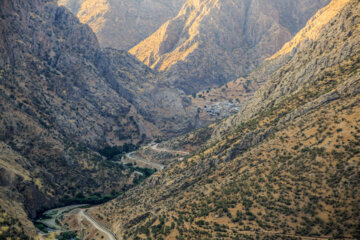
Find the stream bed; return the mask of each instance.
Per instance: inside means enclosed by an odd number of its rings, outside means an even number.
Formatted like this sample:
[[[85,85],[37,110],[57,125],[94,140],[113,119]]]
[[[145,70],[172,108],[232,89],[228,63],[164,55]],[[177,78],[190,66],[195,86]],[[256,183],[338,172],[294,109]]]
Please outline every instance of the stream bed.
[[[61,231],[65,231],[68,229],[66,229],[62,226],[61,225],[59,219],[62,215],[71,211],[77,208],[83,208],[91,206],[88,204],[78,204],[76,205],[71,205],[63,207],[52,209],[47,211],[42,214],[40,218],[36,220],[35,225],[40,231],[44,233],[48,233]]]

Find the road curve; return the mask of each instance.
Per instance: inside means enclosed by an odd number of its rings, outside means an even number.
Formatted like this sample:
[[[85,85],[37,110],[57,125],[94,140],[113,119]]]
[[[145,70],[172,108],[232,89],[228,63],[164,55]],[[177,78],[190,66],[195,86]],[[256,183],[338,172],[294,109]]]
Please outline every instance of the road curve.
[[[88,221],[97,229],[102,232],[106,235],[108,240],[119,240],[114,233],[110,232],[111,231],[101,225],[86,212],[82,209],[79,212],[79,216],[86,219]]]
[[[131,152],[127,154],[126,153],[126,157],[130,159],[131,160],[137,161],[142,163],[145,164],[152,166],[152,167],[157,169],[159,170],[163,170],[165,167],[166,166],[158,163],[150,162],[145,159],[138,157],[134,156],[134,153],[136,152]]]
[[[127,153],[126,156],[128,159],[148,165],[159,170],[163,170],[165,167],[165,165],[148,161],[149,160],[136,156],[134,156],[135,152],[129,152],[131,153]],[[152,144],[147,147],[155,151],[164,152],[168,152],[173,154],[188,155],[189,153],[185,151],[171,150],[172,149],[160,148],[159,149],[158,144]]]
[[[163,148],[158,148],[158,144],[154,144],[150,146],[151,149],[157,151],[163,152],[167,152],[175,154],[187,155],[190,153],[185,151],[174,150]]]

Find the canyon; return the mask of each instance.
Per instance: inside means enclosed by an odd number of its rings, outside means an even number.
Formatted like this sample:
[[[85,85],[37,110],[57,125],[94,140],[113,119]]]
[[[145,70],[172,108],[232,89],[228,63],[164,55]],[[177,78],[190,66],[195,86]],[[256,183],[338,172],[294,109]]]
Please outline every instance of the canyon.
[[[360,158],[360,69],[360,4],[358,0],[319,0],[315,1],[263,0],[234,1],[230,0],[143,0],[139,1],[41,0],[0,0],[0,238],[21,239],[334,239],[356,239],[360,237],[358,217],[360,206],[359,178]]]

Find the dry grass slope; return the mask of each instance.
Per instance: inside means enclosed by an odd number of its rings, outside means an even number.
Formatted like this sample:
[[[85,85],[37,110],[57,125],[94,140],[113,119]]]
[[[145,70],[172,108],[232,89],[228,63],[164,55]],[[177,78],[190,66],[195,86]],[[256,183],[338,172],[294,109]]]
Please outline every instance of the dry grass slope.
[[[169,142],[177,150],[182,146],[195,145],[196,149],[190,157],[172,163],[168,170],[154,175],[142,185],[130,191],[116,200],[91,210],[126,239],[321,239],[360,239],[360,223],[358,218],[360,206],[360,115],[360,50],[358,42],[360,3],[356,0],[348,3],[322,31],[318,40],[307,43],[302,50],[295,54],[293,59],[298,60],[310,52],[314,54],[306,57],[325,63],[329,57],[337,60],[327,65],[320,64],[306,73],[311,75],[308,81],[301,81],[308,78],[291,78],[308,65],[293,61],[289,61],[273,75],[267,87],[274,89],[281,85],[284,94],[277,92],[261,95],[265,101],[273,103],[263,108],[259,107],[247,118],[230,118],[239,120],[229,129],[223,123],[215,124]],[[224,126],[222,134],[214,137],[214,132],[220,132]],[[276,79],[281,72],[285,79]],[[323,51],[328,45],[334,46],[327,51]],[[283,69],[294,69],[289,71],[285,74]],[[262,98],[256,98],[250,105]],[[293,83],[301,83],[294,88]],[[330,38],[334,33],[337,38]],[[292,68],[299,64],[299,68]]]

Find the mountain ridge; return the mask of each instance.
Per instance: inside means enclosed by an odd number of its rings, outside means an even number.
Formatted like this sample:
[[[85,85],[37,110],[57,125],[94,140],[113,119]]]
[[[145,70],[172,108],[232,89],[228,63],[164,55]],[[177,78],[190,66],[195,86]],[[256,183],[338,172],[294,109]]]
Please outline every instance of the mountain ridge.
[[[5,223],[17,223],[15,228],[4,226],[10,232],[2,232],[1,237],[13,234],[17,231],[22,236],[22,224],[26,234],[33,237],[37,233],[29,218],[34,219],[43,210],[62,204],[78,196],[87,197],[93,194],[115,194],[126,190],[142,179],[134,170],[112,162],[98,153],[108,146],[115,146],[130,150],[137,145],[158,137],[175,135],[192,128],[195,123],[196,111],[192,109],[184,93],[164,84],[158,85],[158,74],[124,51],[108,48],[102,50],[96,36],[89,26],[83,24],[66,8],[57,6],[57,1],[39,0],[21,1],[0,0],[0,19],[0,147],[0,190],[1,217],[7,216]],[[177,121],[169,121],[174,117]]]
[[[346,0],[344,1],[333,1],[327,6],[320,11],[308,21],[312,22],[314,18],[316,22],[315,26],[308,22],[306,28],[302,29],[292,40],[287,43],[275,54],[268,59],[271,59],[275,58],[281,55],[285,55],[289,53],[295,49],[300,43],[309,39],[314,41],[316,40],[322,27],[332,19],[339,11],[341,9],[350,1]],[[326,12],[326,14],[323,13]]]
[[[108,48],[102,49],[93,31],[67,10],[50,0],[0,0],[0,126],[0,238],[32,239],[38,232],[30,221],[41,211],[78,198],[109,195],[118,197],[111,201],[88,209],[89,215],[123,239],[258,239],[359,238],[360,174],[360,42],[360,1],[349,0],[344,7],[324,7],[308,24],[316,30],[316,21],[329,11],[338,11],[325,23],[320,21],[316,39],[304,39],[295,48],[269,60],[247,76],[237,80],[242,91],[248,87],[249,91],[237,114],[186,134],[132,153],[159,163],[166,167],[138,185],[144,175],[133,167],[120,164],[122,154],[110,159],[105,153],[113,146],[132,151],[136,145],[159,138],[177,135],[199,125],[199,109],[194,108],[188,96],[166,79],[124,51]],[[77,222],[75,209],[57,220],[87,238],[102,238],[91,226]],[[206,12],[205,1],[189,1],[191,9],[200,8]],[[185,156],[184,150],[193,152]],[[213,0],[214,6],[220,2]],[[294,27],[288,23],[289,30]]]
[[[100,1],[82,0],[60,0],[59,4],[67,7],[79,18],[81,22],[89,25],[98,36],[101,46],[127,50],[134,46],[145,38],[158,28],[163,23],[176,14],[185,0],[168,0],[124,1],[114,1],[104,0]]]
[[[325,5],[328,1],[295,2],[281,1],[252,1],[238,2],[229,0],[225,1],[209,1],[188,1],[182,8],[178,15],[164,24],[153,34],[133,48],[129,52],[152,68],[162,72],[177,87],[184,90],[188,94],[211,87],[224,84],[239,77],[244,76],[261,63],[265,58],[269,57],[281,48],[283,44],[291,38],[319,8]],[[293,18],[281,17],[289,10],[288,4],[291,10],[296,7]]]
[[[140,186],[131,190],[117,199],[104,205],[91,209],[91,213],[113,228],[117,233],[129,238],[199,239],[204,238],[243,239],[260,239],[353,238],[358,238],[359,190],[359,124],[360,64],[360,47],[357,39],[360,34],[358,26],[360,20],[359,13],[360,3],[356,0],[352,0],[327,24],[323,27],[317,40],[307,42],[276,70],[238,115],[162,144],[163,148],[182,149],[187,145],[198,146],[190,156],[170,162],[165,171],[154,175]],[[276,89],[281,86],[282,91]]]

